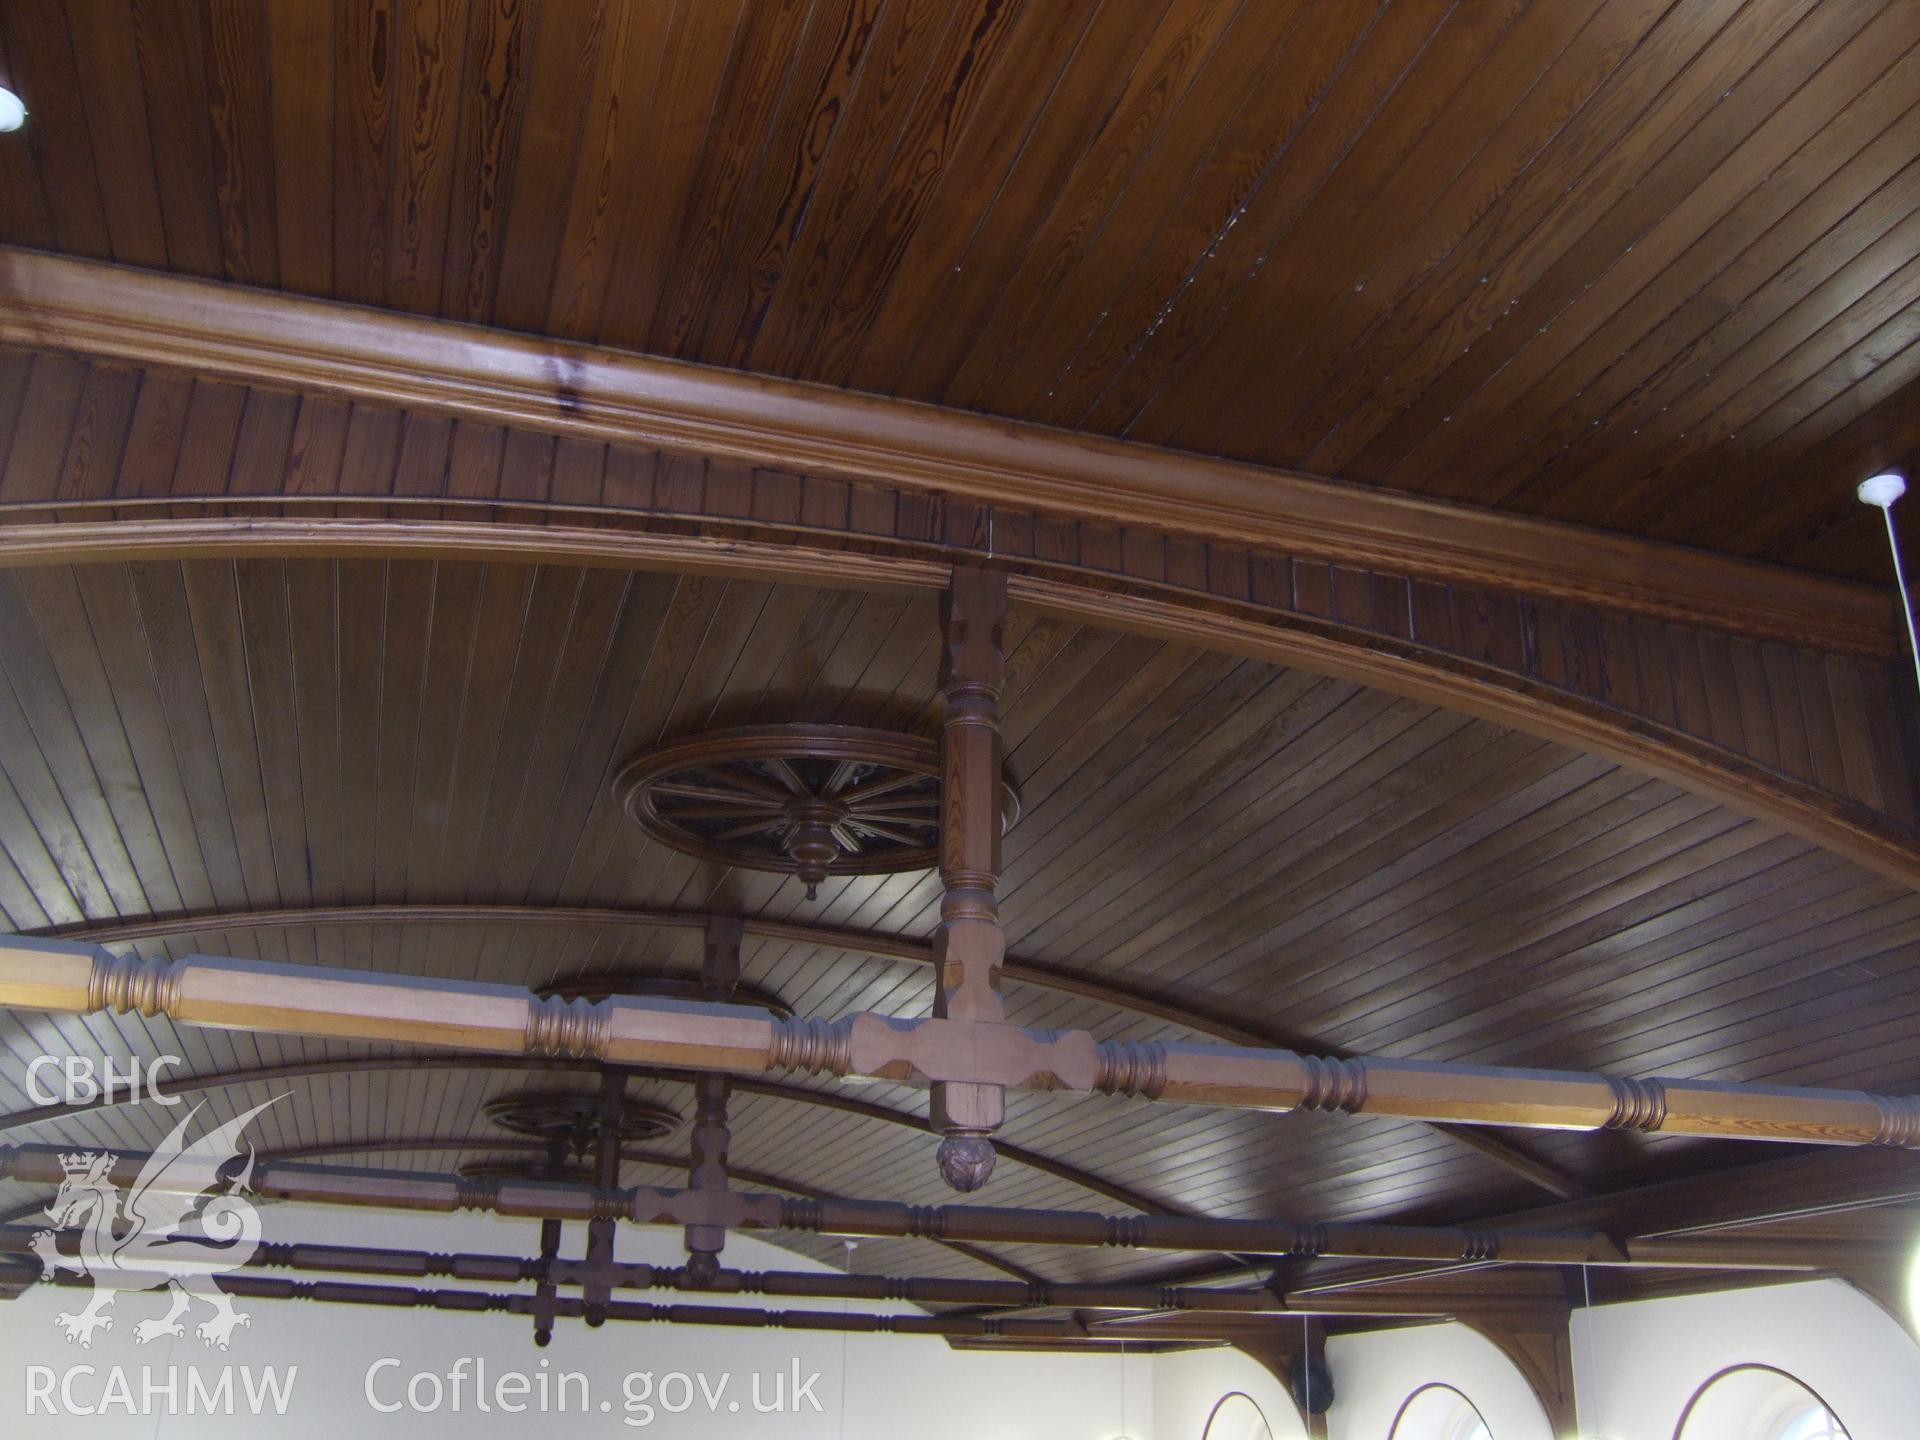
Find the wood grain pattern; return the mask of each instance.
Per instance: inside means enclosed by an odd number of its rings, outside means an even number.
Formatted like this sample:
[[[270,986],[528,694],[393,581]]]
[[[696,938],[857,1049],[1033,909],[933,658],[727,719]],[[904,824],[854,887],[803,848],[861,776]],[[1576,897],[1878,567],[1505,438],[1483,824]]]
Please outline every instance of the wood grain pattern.
[[[1028,1027],[1007,1021],[997,993],[983,1005],[966,993],[988,985],[956,962],[953,871],[943,868],[942,926],[934,941],[936,995],[932,1015],[913,1019],[859,1009],[828,1024],[747,1006],[697,1005],[618,991],[589,999],[513,986],[236,958],[122,957],[82,942],[15,937],[0,942],[0,1000],[12,1009],[75,1016],[137,1013],[189,1026],[534,1057],[565,1056],[604,1062],[603,1119],[613,1124],[622,1067],[693,1070],[704,1117],[714,1102],[710,1076],[784,1074],[929,1086],[929,1123],[943,1134],[938,1166],[950,1189],[976,1191],[990,1179],[993,1152],[983,1142],[1002,1122],[1007,1091],[1114,1096],[1198,1107],[1372,1115],[1437,1123],[1570,1131],[1626,1130],[1701,1138],[1920,1149],[1920,1099],[1856,1089],[1610,1075],[1566,1069],[1403,1061],[1383,1055],[1305,1056],[1283,1048],[1098,1040],[1085,1029]],[[1060,1232],[1061,1244],[1114,1243],[1097,1225]],[[600,1186],[614,1184],[610,1149],[598,1157]],[[716,1186],[697,1184],[700,1199],[723,1207]],[[1045,1243],[1043,1231],[998,1237],[1021,1243]],[[691,1223],[725,1225],[723,1208]]]
[[[508,472],[518,499],[547,501],[551,436],[669,446],[694,463],[713,462],[707,489],[719,492],[740,467],[794,471],[904,490],[910,538],[933,541],[946,505],[1000,505],[1213,541],[1226,537],[1304,558],[1578,602],[1828,648],[1890,654],[1894,639],[1886,597],[1872,590],[1693,552],[1358,489],[1283,473],[832,391],[467,329],[0,250],[0,341],[353,398],[370,427],[401,406],[469,420],[514,422],[522,454]],[[385,489],[377,464],[349,462],[350,488]],[[670,489],[661,508],[692,508]],[[1224,588],[1245,591],[1227,571]]]
[[[1902,946],[1912,942],[1910,895],[1767,829],[1659,784],[1499,727],[1215,653],[1087,627],[1015,603],[1003,700],[1008,755],[1029,802],[1005,841],[1003,916],[1021,957],[1239,1016],[1250,1027],[1322,1026],[1321,1038],[1434,1057],[1532,1064],[1577,1054],[1589,1065],[1686,1063],[1695,1074],[1893,1088],[1912,1084]],[[938,915],[933,876],[872,877],[833,886],[811,907],[781,877],[715,871],[641,841],[621,823],[601,778],[670,727],[676,732],[796,714],[932,730],[938,633],[931,599],[718,580],[709,575],[625,575],[610,627],[573,574],[439,562],[466,608],[426,603],[428,562],[190,562],[215,574],[189,583],[175,562],[10,572],[26,601],[5,664],[21,694],[51,663],[59,685],[45,691],[0,795],[20,795],[0,872],[12,924],[170,906],[169,867],[187,905],[269,903],[286,879],[276,848],[294,836],[316,880],[349,902],[548,900],[697,907],[921,936]],[[1533,1190],[1452,1141],[1390,1122],[1244,1116],[1151,1122],[1132,1110],[1090,1129],[1070,1101],[1022,1096],[1002,1137],[1167,1202],[1233,1215],[1300,1213],[1451,1218],[1528,1204]],[[466,924],[240,928],[137,942],[144,954],[228,951],[535,982],[606,962],[697,974],[699,938],[691,932]],[[798,1106],[746,1096],[733,1113],[733,1152],[744,1163],[846,1190],[934,1203],[933,1136],[841,1112],[800,1123]],[[460,1136],[511,1074],[401,1069],[352,1081],[305,1081],[273,1144],[369,1139],[385,1134]],[[749,933],[743,978],[778,991],[804,1013],[926,1013],[932,985],[925,967]],[[250,706],[233,673],[214,666],[227,641],[195,636],[190,595],[222,596],[205,625],[233,630],[249,674],[298,695],[301,744],[212,738]],[[414,756],[405,789],[435,803],[433,752],[381,738],[457,735],[446,831],[380,808],[375,778],[388,762],[308,772],[334,754]],[[186,1055],[195,1072],[341,1053],[330,1043],[158,1028],[132,1038]],[[1541,1141],[1578,1178],[1597,1189],[1714,1162],[1674,1141],[1564,1148]],[[1105,1037],[1178,1036],[1164,1019],[1120,1017],[1098,1001],[1006,980],[1009,1014],[1024,1025],[1092,1025]],[[109,673],[142,784],[85,778],[117,753],[78,716],[94,664]],[[1008,1157],[986,1193],[991,1204],[1086,1207],[1091,1198]],[[431,610],[408,653],[452,662],[445,682],[382,692],[382,652]],[[261,817],[231,817],[222,759],[236,745],[266,767]],[[1035,1262],[1050,1276],[1138,1275],[1153,1258],[1124,1252],[1047,1253]],[[245,595],[287,594],[287,631],[247,626]],[[131,1148],[158,1142],[137,1111],[86,1132]],[[583,681],[553,687],[568,653],[595,656]],[[1843,1061],[1819,1039],[1839,1026],[1864,1036]],[[1163,841],[1150,854],[1125,839],[1151,813]],[[262,826],[261,864],[241,855],[237,833]],[[58,795],[34,779],[32,754],[59,777]],[[1216,858],[1222,880],[1199,885],[1193,866]],[[902,1111],[914,1097],[884,1086],[874,1098]],[[1817,1006],[1805,1043],[1786,1018]],[[65,1042],[91,1054],[117,1031]]]
[[[930,934],[941,887],[920,874],[836,883],[816,912],[777,880],[679,858],[633,836],[606,795],[613,767],[660,738],[774,718],[934,728],[939,652],[930,597],[955,563],[989,563],[1008,578],[1004,738],[1029,806],[999,866],[1008,941],[1057,985],[1004,979],[1012,1019],[1140,1043],[1184,1035],[1173,1013],[1113,1010],[1101,986],[1395,1057],[1911,1090],[1915,849],[1911,710],[1886,593],[1617,541],[1630,534],[1885,585],[1884,537],[1850,493],[1860,474],[1920,462],[1918,20],[1905,4],[1571,3],[781,0],[758,4],[409,0],[358,7],[55,0],[0,13],[0,78],[28,96],[29,128],[0,140],[0,242],[394,311],[342,352],[350,312],[300,309],[265,350],[256,324],[217,329],[228,291],[141,335],[130,290],[81,331],[15,333],[0,361],[0,908],[15,926],[339,905],[341,923],[269,922],[136,941],[143,955],[211,951],[523,983],[611,962],[697,974],[691,937],[619,924],[408,920],[380,906],[716,907],[757,917],[742,964],[810,1015],[926,1013],[926,967],[822,946],[795,919],[886,937]],[[1118,1189],[1172,1210],[1453,1224],[1521,1210],[1532,1187],[1438,1132],[1393,1121],[1132,1112],[1090,1125],[1083,1106],[1015,1093],[990,1204],[1099,1210]],[[173,1029],[162,1019],[0,1021],[0,1044],[119,1056],[175,1047],[208,1075],[305,1064],[272,1142],[417,1165],[389,1141],[487,1151],[480,1107],[525,1074],[399,1065],[377,1047]],[[1910,1203],[1896,1177],[1865,1169],[1730,1175],[1714,1146],[1648,1137],[1531,1136],[1517,1153],[1591,1191],[1693,1175],[1578,1223],[1710,1224],[1807,1204]],[[736,1093],[728,1119],[741,1163],[821,1189],[938,1203],[919,1097],[879,1086],[873,1113]],[[1093,1282],[1165,1272],[1168,1256],[994,1246],[988,1262]],[[1556,1405],[1566,1361],[1536,1300],[1487,1329]],[[135,1106],[43,1122],[35,1141],[151,1148],[167,1127]],[[877,1274],[984,1275],[982,1255],[874,1241]],[[860,390],[828,425],[772,378]],[[407,328],[415,318],[521,329],[543,339]],[[598,344],[746,374],[610,361]],[[662,1079],[643,1088],[690,1114],[691,1089]],[[1658,1270],[1609,1298],[1688,1282]],[[636,1161],[627,1183],[678,1183]]]
[[[67,0],[7,18],[0,58],[36,123],[0,144],[9,197],[0,240],[881,393],[1665,539],[1884,583],[1886,557],[1851,485],[1874,467],[1916,463],[1914,84],[1920,39],[1909,6],[1508,0],[1449,9],[1414,0],[1345,5],[1139,0],[1103,5],[971,0],[960,7],[836,0],[666,6],[583,0],[565,13],[524,0],[383,0],[342,16],[321,0],[185,11],[145,0]]]
[[[151,508],[54,506],[62,469],[91,468],[92,424],[73,430],[81,393],[117,393],[119,371],[43,353],[9,369],[20,413],[0,481],[21,488],[0,529],[0,549],[12,564],[76,557],[269,550],[346,555],[354,549],[653,565],[855,584],[937,588],[948,563],[990,559],[1029,604],[1312,668],[1525,728],[1624,761],[1759,815],[1904,880],[1913,878],[1914,771],[1892,697],[1897,680],[1888,662],[1622,613],[1619,609],[1460,583],[1440,584],[1383,566],[1326,563],[1234,543],[1086,521],[772,468],[747,470],[679,455],[455,422],[424,413],[210,382],[184,386],[165,372],[144,371],[113,497],[164,497],[177,520],[154,520]]]

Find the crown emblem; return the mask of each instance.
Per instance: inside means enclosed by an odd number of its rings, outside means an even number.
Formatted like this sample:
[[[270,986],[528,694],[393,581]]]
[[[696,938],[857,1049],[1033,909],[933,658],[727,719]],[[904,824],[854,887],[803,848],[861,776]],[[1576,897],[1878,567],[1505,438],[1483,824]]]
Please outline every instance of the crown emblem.
[[[84,1176],[89,1173],[97,1156],[94,1152],[60,1153],[59,1161],[64,1172],[69,1176]]]

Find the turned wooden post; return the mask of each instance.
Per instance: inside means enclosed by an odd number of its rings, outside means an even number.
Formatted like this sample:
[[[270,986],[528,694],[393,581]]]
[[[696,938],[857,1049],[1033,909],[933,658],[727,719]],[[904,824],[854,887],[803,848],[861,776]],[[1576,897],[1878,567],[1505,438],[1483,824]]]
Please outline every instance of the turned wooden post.
[[[1332,1373],[1326,1358],[1327,1335],[1324,1322],[1317,1323],[1309,1318],[1302,1318],[1303,1338],[1297,1367],[1289,1367],[1288,1384],[1306,1421],[1309,1440],[1327,1440],[1329,1432],[1327,1416],[1333,1397]]]
[[[602,1075],[595,1155],[595,1187],[597,1198],[618,1192],[621,1161],[621,1138],[625,1109],[628,1072],[625,1067],[607,1066]],[[586,1263],[589,1276],[583,1288],[585,1323],[596,1328],[604,1323],[611,1294],[610,1277],[615,1257],[616,1218],[612,1213],[599,1213],[602,1208],[596,1197],[595,1214],[589,1221]]]
[[[1003,640],[1007,601],[1005,576],[974,567],[957,566],[944,599],[942,687],[945,710],[942,741],[941,922],[932,947],[937,970],[933,1013],[939,1018],[995,1024],[1006,1018],[1000,987],[1005,945],[995,893],[1000,868],[1002,744],[999,727],[999,694],[1005,671]],[[990,1137],[1005,1119],[1005,1089],[1001,1084],[941,1080],[930,1087],[929,1122],[942,1133],[937,1162],[948,1185],[962,1193],[980,1189],[992,1173],[995,1156]]]
[[[731,1085],[728,1075],[703,1072],[695,1078],[696,1112],[690,1136],[689,1190],[704,1193],[724,1193],[728,1187],[728,1152],[731,1137],[727,1113]],[[743,922],[739,917],[712,916],[706,924],[702,980],[707,999],[723,1003],[731,999],[738,983]],[[719,1272],[719,1257],[725,1243],[726,1227],[693,1223],[685,1228],[685,1247],[688,1252],[687,1275],[696,1285],[711,1285]]]
[[[535,1345],[543,1348],[551,1342],[558,1301],[557,1287],[553,1278],[553,1269],[559,1258],[564,1223],[558,1218],[545,1218],[541,1221],[538,1275],[533,1310]],[[544,1179],[561,1180],[565,1178],[570,1139],[564,1134],[558,1134],[549,1142]]]

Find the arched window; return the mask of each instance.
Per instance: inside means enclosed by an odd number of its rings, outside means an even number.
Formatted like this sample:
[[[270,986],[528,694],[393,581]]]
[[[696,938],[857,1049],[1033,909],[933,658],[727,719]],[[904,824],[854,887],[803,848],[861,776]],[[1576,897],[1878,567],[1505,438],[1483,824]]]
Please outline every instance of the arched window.
[[[1263,1413],[1250,1397],[1240,1392],[1230,1392],[1216,1404],[1207,1421],[1201,1440],[1272,1440],[1272,1434]]]
[[[1851,1440],[1846,1429],[1821,1397],[1793,1376],[1770,1366],[1744,1365],[1725,1370],[1709,1379],[1690,1400],[1676,1431],[1675,1440]]]
[[[1412,1393],[1397,1414],[1388,1440],[1493,1440],[1491,1432],[1480,1412],[1464,1394],[1450,1386],[1435,1383],[1423,1386]]]

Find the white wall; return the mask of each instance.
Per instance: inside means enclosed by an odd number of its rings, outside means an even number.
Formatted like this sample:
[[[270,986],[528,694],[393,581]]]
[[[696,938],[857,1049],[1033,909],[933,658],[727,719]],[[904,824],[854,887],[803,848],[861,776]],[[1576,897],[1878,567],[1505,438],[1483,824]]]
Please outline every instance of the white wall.
[[[1584,1425],[1589,1435],[1610,1440],[1672,1440],[1687,1401],[1713,1374],[1742,1363],[1770,1364],[1797,1377],[1825,1400],[1855,1440],[1912,1440],[1920,1431],[1920,1345],[1879,1306],[1840,1281],[1825,1280],[1597,1308],[1574,1316],[1573,1350]]]
[[[85,1305],[86,1291],[37,1285],[0,1309],[0,1436],[84,1437],[88,1440],[358,1440],[513,1437],[536,1433],[726,1436],[728,1440],[926,1437],[941,1440],[1109,1440],[1120,1433],[1119,1358],[1110,1356],[957,1353],[936,1337],[860,1336],[611,1322],[598,1331],[563,1320],[549,1349],[535,1349],[526,1317],[375,1309],[292,1301],[241,1301],[253,1320],[224,1355],[188,1337],[137,1345],[132,1327],[166,1308],[158,1293],[128,1293],[115,1304],[115,1326],[86,1351],[64,1342],[53,1315]],[[537,1224],[474,1216],[378,1216],[314,1208],[275,1206],[265,1212],[266,1237],[449,1251],[530,1254],[537,1251]],[[378,1412],[365,1395],[368,1367],[388,1356],[404,1362],[375,1376],[374,1395],[383,1403],[403,1402],[408,1378],[418,1371],[444,1376],[463,1358],[484,1360],[495,1381],[501,1372],[583,1372],[590,1381],[591,1420],[579,1414],[577,1391],[568,1391],[568,1412],[479,1413],[470,1380],[461,1410]],[[212,1388],[229,1364],[240,1387],[243,1370],[298,1367],[284,1417],[167,1415],[164,1390],[148,1409],[141,1391],[143,1369],[161,1382],[177,1371],[180,1407],[186,1406],[189,1370]],[[99,1407],[115,1366],[125,1373],[137,1414],[119,1406],[91,1416],[27,1412],[32,1366],[48,1367],[60,1378],[81,1365],[95,1370],[71,1380],[72,1399]],[[820,1412],[755,1415],[751,1387],[756,1373],[770,1401],[774,1376],[796,1370],[816,1373]],[[1136,1440],[1152,1440],[1153,1360],[1137,1354],[1126,1359],[1128,1426]],[[726,1247],[729,1264],[748,1269],[824,1269],[750,1237],[733,1236]],[[678,1231],[622,1229],[620,1259],[680,1264]],[[667,1414],[658,1387],[673,1371],[727,1385],[714,1414],[695,1383],[691,1410]],[[628,1405],[623,1380],[640,1372],[653,1376],[652,1417]],[[842,1308],[842,1301],[772,1301],[772,1308]],[[844,1309],[906,1311],[912,1306],[848,1302]]]
[[[1438,1382],[1451,1385],[1467,1396],[1479,1410],[1495,1440],[1555,1440],[1546,1415],[1523,1376],[1489,1340],[1460,1324],[1439,1324],[1331,1338],[1326,1349],[1337,1399],[1327,1415],[1330,1440],[1386,1440],[1400,1406],[1421,1386]]]
[[[1855,1440],[1911,1440],[1920,1435],[1920,1344],[1878,1305],[1839,1281],[1818,1281],[1593,1308],[1574,1314],[1572,1338],[1582,1440],[1672,1440],[1689,1398],[1716,1373],[1741,1364],[1768,1364],[1795,1376],[1826,1400]],[[1465,1327],[1450,1323],[1336,1338],[1327,1347],[1338,1398],[1328,1417],[1331,1440],[1387,1440],[1398,1407],[1421,1385],[1440,1382],[1462,1391],[1479,1409],[1495,1440],[1555,1440],[1545,1415],[1520,1373],[1491,1343]]]

